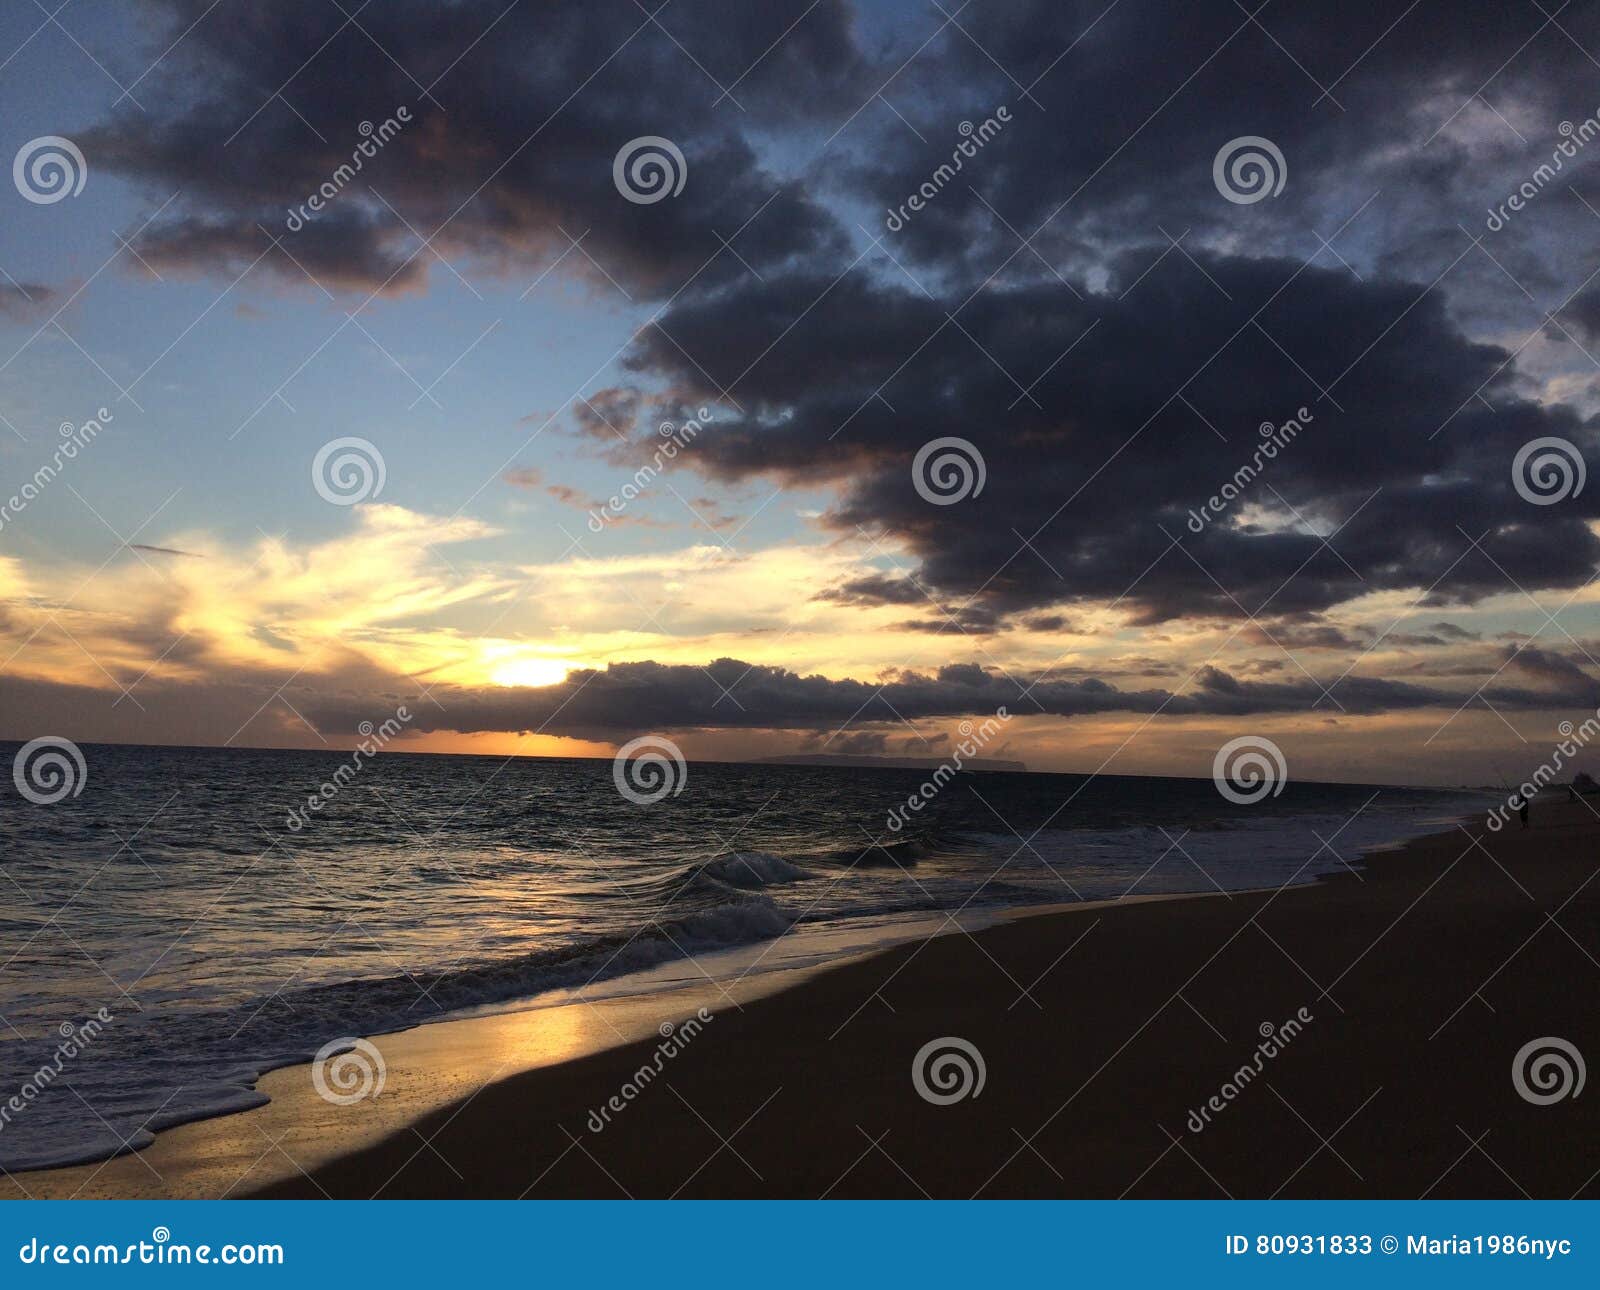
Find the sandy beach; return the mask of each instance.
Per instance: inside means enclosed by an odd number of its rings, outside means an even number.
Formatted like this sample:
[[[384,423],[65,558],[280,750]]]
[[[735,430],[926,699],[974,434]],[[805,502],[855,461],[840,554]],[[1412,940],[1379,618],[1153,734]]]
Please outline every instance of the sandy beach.
[[[1600,822],[1586,804],[1541,807],[1530,831],[1458,827],[1376,856],[1343,876],[1292,889],[1061,910],[966,934],[946,934],[822,971],[658,996],[452,1022],[379,1039],[389,1067],[384,1095],[346,1107],[315,1098],[304,1066],[275,1072],[262,1082],[271,1106],[162,1133],[149,1151],[100,1165],[19,1175],[5,1185],[12,1194],[459,1197],[1593,1197],[1600,1193],[1600,1100],[1591,1093],[1536,1106],[1516,1090],[1512,1060],[1529,1040],[1559,1036],[1591,1060],[1600,1052]],[[913,1084],[913,1061],[926,1043],[958,1036],[982,1056],[982,1089],[945,1106],[924,1099]],[[703,1009],[712,1017],[663,1059],[657,1019]]]
[[[680,1206],[602,1217],[595,1202],[779,1200],[726,1222],[695,1280],[964,1281],[1020,1268],[1131,1281],[1361,1277],[1365,1290],[1542,1265],[1540,1290],[1599,1278],[1600,1075],[1600,2],[1183,3],[1178,0],[538,0],[21,0],[0,4],[0,202],[0,1200],[144,1200],[134,1207],[0,1208],[18,1268],[265,1265],[422,1283],[489,1275],[623,1276],[694,1256]],[[793,1201],[857,1201],[793,1222]]]

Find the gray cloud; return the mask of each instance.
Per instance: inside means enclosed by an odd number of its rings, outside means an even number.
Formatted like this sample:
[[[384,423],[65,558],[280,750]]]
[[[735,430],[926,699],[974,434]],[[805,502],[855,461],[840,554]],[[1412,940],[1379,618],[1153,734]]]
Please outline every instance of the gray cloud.
[[[0,318],[22,321],[33,317],[45,310],[58,293],[49,286],[30,282],[0,281]]]
[[[307,272],[335,291],[422,292],[440,272],[406,220],[443,254],[520,285],[552,267],[662,308],[622,357],[621,373],[570,411],[566,426],[623,461],[658,421],[706,405],[718,413],[672,465],[724,483],[766,478],[835,492],[822,524],[845,536],[865,529],[909,553],[913,575],[860,575],[822,593],[841,607],[903,606],[898,631],[935,634],[1068,631],[1078,608],[1111,602],[1147,630],[1174,619],[1239,627],[1242,645],[1358,655],[1380,638],[1324,615],[1373,592],[1423,592],[1420,608],[1468,607],[1503,591],[1579,588],[1600,563],[1600,488],[1543,508],[1517,495],[1510,466],[1523,443],[1556,434],[1593,458],[1599,428],[1585,409],[1547,396],[1517,339],[1543,327],[1544,362],[1591,371],[1547,309],[1580,341],[1600,334],[1600,292],[1573,292],[1592,269],[1592,217],[1580,200],[1600,145],[1483,244],[1484,216],[1547,158],[1560,124],[1595,112],[1596,6],[1564,9],[1558,29],[1530,5],[1430,0],[1405,11],[1273,5],[1252,21],[1238,6],[1057,0],[974,6],[983,47],[930,14],[920,50],[907,19],[881,47],[845,0],[707,1],[648,16],[626,0],[505,7],[503,0],[399,1],[365,15],[371,38],[318,0],[293,0],[204,21],[207,0],[145,0],[171,35],[195,27],[150,74],[149,114],[119,116],[80,137],[90,155],[152,198],[183,193],[138,241],[140,254],[162,269],[232,275],[254,262],[312,294]],[[439,728],[595,732],[724,724],[790,728],[991,710],[1009,696],[1064,717],[1105,712],[1196,714],[1326,711],[1321,690],[1268,658],[1203,672],[1193,687],[1121,689],[1100,675],[1047,676],[1030,690],[967,665],[877,686],[719,660],[705,669],[621,664],[544,691],[453,692]],[[1486,696],[1510,708],[1592,701],[1587,673],[1562,653],[1522,647]],[[613,185],[610,160],[629,138],[669,134],[689,159],[683,194],[652,206],[627,202]],[[1289,162],[1283,196],[1246,207],[1222,200],[1211,160],[1230,137],[1269,134]],[[941,435],[970,439],[988,465],[984,492],[952,507],[928,505],[910,477],[917,449]],[[1420,662],[1409,680],[1346,677],[1336,694],[1352,713],[1464,703],[1458,668]],[[1013,119],[903,230],[885,234],[881,217],[948,159],[962,120],[982,120],[1004,102]],[[285,233],[285,214],[349,160],[362,121],[381,121],[405,103],[413,118],[303,230]],[[1264,421],[1277,425],[1307,409],[1303,432],[1241,485]],[[1425,651],[1479,639],[1471,630],[1439,622],[1383,639]],[[340,722],[382,693],[371,676],[309,706]],[[522,467],[506,478],[577,505],[583,497]],[[718,702],[710,677],[750,695],[747,714]],[[1240,492],[1194,532],[1190,519],[1228,485]],[[45,291],[0,288],[8,314]]]
[[[79,140],[95,161],[165,197],[176,187],[182,193],[140,239],[139,254],[156,267],[237,273],[254,262],[304,287],[308,273],[330,288],[397,293],[423,288],[435,262],[410,229],[422,230],[439,252],[529,281],[558,258],[608,292],[607,274],[639,294],[672,289],[702,265],[706,288],[746,271],[717,239],[737,232],[779,189],[734,118],[758,127],[844,92],[864,73],[848,35],[848,9],[838,0],[825,0],[811,11],[799,0],[752,5],[725,0],[680,7],[658,18],[670,40],[639,6],[616,0],[509,6],[496,0],[464,0],[442,8],[425,0],[398,0],[349,23],[338,8],[309,0],[244,8],[226,21],[203,21],[210,0],[145,0],[173,36],[186,33],[151,73],[150,114],[107,122]],[[839,250],[834,224],[811,199],[791,190],[738,237],[738,254],[755,266]],[[613,183],[611,159],[630,139],[665,134],[685,153],[691,178],[678,198],[649,206],[626,201]],[[393,120],[401,127],[353,171],[364,129]],[[291,233],[288,216],[329,182],[338,194]],[[736,88],[736,102],[719,99],[712,78]],[[282,86],[294,111],[273,99]]]
[[[990,713],[1005,705],[1016,717],[1037,714],[1071,717],[1124,713],[1182,716],[1310,713],[1366,715],[1424,708],[1458,709],[1473,693],[1357,675],[1338,680],[1327,698],[1322,684],[1307,678],[1277,682],[1249,681],[1216,667],[1203,667],[1184,687],[1125,689],[1094,677],[1009,676],[971,664],[953,664],[929,673],[908,671],[881,683],[800,675],[790,670],[723,658],[702,667],[644,662],[574,672],[558,686],[513,690],[435,689],[432,702],[412,703],[417,730],[541,732],[604,739],[642,730],[747,729],[812,730]],[[1500,682],[1485,689],[1485,696],[1506,710],[1593,706],[1595,684],[1577,671],[1558,686],[1533,689]],[[370,717],[379,700],[306,694],[307,712],[319,728],[343,731]],[[401,687],[387,701],[405,695]]]
[[[633,361],[704,399],[724,380],[747,408],[783,410],[717,420],[683,459],[723,480],[765,475],[793,484],[831,483],[843,489],[831,526],[894,533],[921,559],[916,580],[864,577],[826,593],[839,602],[912,604],[920,594],[997,615],[1118,598],[1145,624],[1183,615],[1314,614],[1378,589],[1431,588],[1426,604],[1467,604],[1508,589],[1581,586],[1600,554],[1586,523],[1600,514],[1600,496],[1587,492],[1551,508],[1532,507],[1512,486],[1514,454],[1531,438],[1559,434],[1592,455],[1596,428],[1569,407],[1537,404],[1517,392],[1507,350],[1468,339],[1423,282],[1359,281],[1348,273],[1269,259],[1169,256],[1151,270],[1154,253],[1123,257],[1105,291],[1076,294],[1051,281],[977,297],[950,327],[947,301],[861,277],[832,286],[813,274],[777,279],[668,311],[673,344],[646,335]],[[955,506],[931,506],[915,489],[911,465],[921,444],[946,434],[971,439],[988,462],[985,491]],[[1259,457],[1257,426],[1297,416],[1305,408],[1305,429],[1270,460]],[[1193,533],[1192,520],[1244,467],[1253,467],[1237,501]],[[774,336],[787,329],[782,346],[762,356]]]

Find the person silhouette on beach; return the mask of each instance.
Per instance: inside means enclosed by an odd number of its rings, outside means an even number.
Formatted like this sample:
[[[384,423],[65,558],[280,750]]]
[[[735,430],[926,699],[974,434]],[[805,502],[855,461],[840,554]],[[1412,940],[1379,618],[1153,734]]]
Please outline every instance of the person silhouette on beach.
[[[1529,820],[1530,812],[1530,807],[1527,799],[1524,797],[1519,799],[1518,813],[1522,829],[1528,829],[1530,826]]]

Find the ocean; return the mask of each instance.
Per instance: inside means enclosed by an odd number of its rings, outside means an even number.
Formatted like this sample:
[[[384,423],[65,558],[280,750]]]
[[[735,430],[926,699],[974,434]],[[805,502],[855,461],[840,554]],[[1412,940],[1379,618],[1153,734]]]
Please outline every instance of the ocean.
[[[253,1082],[268,1069],[308,1059],[332,1039],[389,1032],[442,1018],[629,990],[629,974],[679,962],[696,980],[723,970],[729,948],[776,941],[768,953],[739,957],[737,971],[771,971],[924,933],[931,915],[960,913],[966,927],[1026,905],[1277,886],[1340,870],[1368,849],[1429,831],[1484,802],[1463,792],[1295,782],[1251,805],[1228,801],[1210,780],[976,772],[933,783],[925,770],[698,762],[660,768],[666,781],[617,780],[611,761],[383,754],[336,780],[348,753],[82,745],[86,772],[77,795],[39,806],[5,783],[0,818],[0,1164],[10,1171],[96,1159],[145,1144],[162,1127],[260,1104]],[[290,818],[315,793],[324,805]],[[8,768],[21,746],[0,744]]]

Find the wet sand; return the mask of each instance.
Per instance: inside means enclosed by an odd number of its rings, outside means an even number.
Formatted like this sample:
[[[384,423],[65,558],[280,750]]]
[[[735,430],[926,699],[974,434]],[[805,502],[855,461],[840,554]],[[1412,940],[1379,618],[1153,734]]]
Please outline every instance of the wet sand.
[[[1541,807],[1529,832],[1458,828],[1372,858],[1355,873],[1288,890],[1073,909],[919,942],[826,970],[664,996],[447,1023],[378,1039],[389,1065],[383,1096],[343,1107],[312,1096],[306,1066],[273,1073],[262,1083],[272,1106],[163,1133],[148,1151],[104,1165],[17,1176],[34,1194],[250,1194],[316,1197],[926,1196],[1135,1197],[1600,1197],[1600,1093],[1535,1105],[1517,1092],[1512,1059],[1529,1040],[1559,1036],[1591,1062],[1600,1057],[1600,821],[1587,805]],[[982,1091],[940,1106],[919,1095],[912,1076],[918,1050],[941,1037],[960,1037],[982,1055]],[[663,1009],[685,1018],[703,1005],[715,1016],[668,1057],[654,1028]]]

